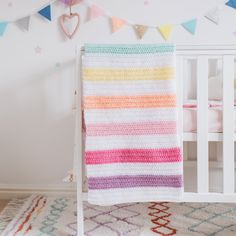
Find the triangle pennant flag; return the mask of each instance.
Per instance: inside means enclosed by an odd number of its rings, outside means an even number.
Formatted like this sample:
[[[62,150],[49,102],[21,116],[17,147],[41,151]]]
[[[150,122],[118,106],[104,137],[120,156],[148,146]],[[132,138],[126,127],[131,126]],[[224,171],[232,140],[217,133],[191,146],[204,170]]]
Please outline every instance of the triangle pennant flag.
[[[230,0],[224,4],[226,5],[235,9],[236,9],[236,0]]]
[[[157,28],[165,40],[169,40],[167,39],[169,38],[171,33],[173,29],[173,25],[167,24],[169,25],[165,25],[158,27]]]
[[[89,20],[92,20],[97,18],[103,15],[104,15],[104,11],[100,8],[95,5],[91,5],[93,6],[90,6],[89,15]]]
[[[181,25],[189,32],[194,35],[196,30],[197,21],[196,17],[195,19],[190,20],[182,23]]]
[[[49,4],[48,6],[44,8],[39,11],[38,12],[38,13],[50,21],[51,21],[51,7]]]
[[[113,33],[117,31],[123,27],[123,26],[127,24],[128,23],[124,20],[116,17],[112,17],[111,19],[112,23],[112,31]]]
[[[134,25],[134,28],[138,37],[140,38],[138,39],[142,39],[142,38],[147,31],[148,27],[143,25]]]
[[[217,7],[213,9],[206,14],[205,17],[209,20],[216,24],[220,23],[219,22],[219,19],[220,11],[218,7]]]
[[[15,22],[18,27],[23,30],[28,31],[29,30],[30,16],[28,16],[23,18],[22,18],[18,20]]]
[[[4,36],[3,35],[6,29],[8,22],[0,22],[0,36]]]

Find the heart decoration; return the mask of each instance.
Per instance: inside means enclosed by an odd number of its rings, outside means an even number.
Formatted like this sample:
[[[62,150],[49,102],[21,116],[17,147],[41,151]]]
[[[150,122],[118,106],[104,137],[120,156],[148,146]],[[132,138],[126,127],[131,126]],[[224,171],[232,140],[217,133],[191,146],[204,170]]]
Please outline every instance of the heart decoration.
[[[69,39],[73,39],[72,38],[75,34],[77,31],[79,27],[80,21],[80,17],[78,13],[72,13],[68,15],[66,14],[64,14],[60,16],[60,25],[63,32]],[[75,19],[76,17],[77,21],[76,24],[73,30],[71,31],[73,32],[70,32],[66,29],[65,24],[66,21],[72,21],[74,17]]]
[[[82,2],[82,0],[61,0],[61,2],[69,6],[72,6],[78,4]]]

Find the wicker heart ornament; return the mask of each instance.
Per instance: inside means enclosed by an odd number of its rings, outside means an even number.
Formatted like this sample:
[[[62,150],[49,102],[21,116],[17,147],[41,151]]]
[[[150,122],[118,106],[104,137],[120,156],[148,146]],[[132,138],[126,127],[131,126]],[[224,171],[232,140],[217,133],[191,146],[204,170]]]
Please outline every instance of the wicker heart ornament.
[[[72,38],[75,34],[77,31],[79,27],[80,21],[80,17],[78,13],[72,13],[68,15],[66,14],[64,14],[60,16],[60,25],[63,32],[69,39],[73,39]],[[76,19],[76,23],[74,27],[75,28],[70,31],[68,30],[65,25],[66,21],[71,21],[71,23],[74,19],[75,17]]]

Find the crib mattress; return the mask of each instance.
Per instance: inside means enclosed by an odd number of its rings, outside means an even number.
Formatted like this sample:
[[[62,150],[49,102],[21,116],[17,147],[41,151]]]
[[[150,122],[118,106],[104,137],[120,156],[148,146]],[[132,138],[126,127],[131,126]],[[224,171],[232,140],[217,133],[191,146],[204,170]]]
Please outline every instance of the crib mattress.
[[[222,102],[218,101],[209,101],[208,120],[208,132],[213,133],[219,133],[223,131],[223,114],[222,110],[223,106],[222,107]],[[183,112],[183,131],[186,132],[196,132],[197,130],[197,104],[196,100],[189,100],[185,102],[184,101]],[[236,132],[236,108],[234,105],[234,128],[234,132]]]

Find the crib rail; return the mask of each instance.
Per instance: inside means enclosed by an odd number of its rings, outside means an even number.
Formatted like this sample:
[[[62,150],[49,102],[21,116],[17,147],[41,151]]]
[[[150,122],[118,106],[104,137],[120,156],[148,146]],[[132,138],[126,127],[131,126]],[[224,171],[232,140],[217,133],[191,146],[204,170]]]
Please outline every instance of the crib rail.
[[[208,179],[209,181],[208,169],[209,171],[208,162],[208,56],[199,56],[197,59],[197,107],[198,105],[197,114],[197,131],[198,129],[197,136],[197,189],[199,193],[207,193],[209,188]]]
[[[177,52],[177,76],[179,103],[179,125],[179,129],[183,130],[181,126],[183,123],[183,107],[181,102],[183,101],[184,80],[185,74],[186,60],[191,59],[195,59],[197,63],[197,133],[183,133],[182,137],[182,141],[193,141],[197,142],[197,188],[196,192],[184,192],[184,201],[215,201],[236,202],[235,183],[235,168],[234,145],[234,141],[236,141],[236,136],[234,132],[234,62],[236,55],[235,46],[230,46],[226,47],[222,46],[215,46],[208,48],[205,45],[203,48],[199,47],[185,47],[181,46]],[[208,133],[208,63],[209,59],[218,59],[222,61],[223,78],[223,133]],[[223,146],[222,160],[221,161],[223,168],[223,192],[219,193],[209,192],[209,162],[209,152],[208,147],[210,141],[215,141],[222,142]]]
[[[235,187],[234,183],[235,175],[234,177],[235,172],[234,167],[234,56],[229,55],[225,55],[223,58],[223,189],[225,194],[231,193],[235,193]]]

